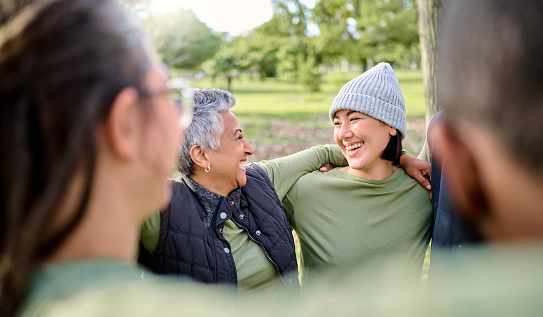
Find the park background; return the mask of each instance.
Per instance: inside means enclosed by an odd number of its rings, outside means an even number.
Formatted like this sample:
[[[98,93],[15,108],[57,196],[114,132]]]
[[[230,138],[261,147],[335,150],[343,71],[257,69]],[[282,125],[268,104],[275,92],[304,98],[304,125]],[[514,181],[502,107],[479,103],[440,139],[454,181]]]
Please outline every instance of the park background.
[[[397,76],[405,99],[407,115],[407,134],[402,146],[409,154],[417,156],[424,143],[427,124],[436,111],[434,70],[438,17],[445,0],[200,0],[200,7],[194,7],[196,1],[121,0],[141,18],[160,57],[169,68],[173,78],[181,78],[196,88],[212,87],[224,89],[233,93],[237,100],[234,112],[242,125],[245,137],[255,149],[248,161],[257,161],[287,155],[320,144],[333,143],[333,126],[328,117],[328,111],[333,99],[344,84],[379,62],[391,64]],[[244,29],[237,26],[245,19],[259,16],[264,20]],[[423,280],[427,273],[429,259],[427,255],[423,272]],[[258,3],[270,9],[269,14],[258,9]]]
[[[393,66],[405,97],[408,119],[406,140],[402,143],[408,153],[417,156],[424,142],[426,126],[428,120],[421,58],[419,23],[419,1],[410,0],[225,0],[179,1],[175,2],[159,0],[124,0],[130,9],[136,12],[146,27],[159,55],[170,69],[173,77],[181,77],[197,88],[212,87],[224,89],[233,93],[237,100],[235,112],[244,129],[244,134],[255,150],[250,162],[287,155],[317,144],[333,143],[332,125],[327,115],[332,100],[344,84],[379,62],[388,62]],[[241,22],[250,19],[245,25]]]

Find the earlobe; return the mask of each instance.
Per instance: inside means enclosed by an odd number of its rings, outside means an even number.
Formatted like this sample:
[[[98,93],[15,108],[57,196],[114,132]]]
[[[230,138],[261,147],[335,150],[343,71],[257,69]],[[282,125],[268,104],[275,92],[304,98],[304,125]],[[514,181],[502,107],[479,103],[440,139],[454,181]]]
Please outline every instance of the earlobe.
[[[454,203],[465,218],[472,221],[477,222],[483,221],[484,217],[488,216],[489,203],[481,176],[480,162],[476,158],[472,150],[461,136],[444,122],[439,122],[432,128],[433,150],[434,156],[432,160],[436,159],[443,164],[442,168],[445,182],[449,188]]]
[[[193,145],[190,150],[190,156],[195,165],[196,165],[202,168],[206,168],[209,164],[206,153],[205,154],[205,149],[203,148],[199,145]]]
[[[119,157],[123,159],[129,159],[136,155],[138,147],[138,127],[141,123],[138,105],[139,96],[137,92],[134,88],[125,88],[118,93],[113,102],[108,116],[106,120],[106,135],[111,151]]]
[[[397,129],[393,127],[390,127],[389,125],[389,134],[392,136],[396,136],[397,134]]]

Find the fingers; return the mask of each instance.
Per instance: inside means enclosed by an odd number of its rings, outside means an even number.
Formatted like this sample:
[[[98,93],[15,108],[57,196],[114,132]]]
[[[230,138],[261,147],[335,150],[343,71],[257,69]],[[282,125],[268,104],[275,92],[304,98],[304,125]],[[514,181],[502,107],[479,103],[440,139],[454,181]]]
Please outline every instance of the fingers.
[[[425,170],[421,170],[422,177],[423,176],[428,176],[428,177],[431,183],[431,170],[429,169],[423,169]]]
[[[335,168],[335,166],[331,164],[326,164],[320,168],[319,171],[322,172],[326,172],[330,171]]]
[[[423,176],[425,175],[423,170],[422,172],[421,170],[421,174],[415,176],[414,178],[424,187],[428,190],[431,190],[431,185],[429,181],[425,178]]]

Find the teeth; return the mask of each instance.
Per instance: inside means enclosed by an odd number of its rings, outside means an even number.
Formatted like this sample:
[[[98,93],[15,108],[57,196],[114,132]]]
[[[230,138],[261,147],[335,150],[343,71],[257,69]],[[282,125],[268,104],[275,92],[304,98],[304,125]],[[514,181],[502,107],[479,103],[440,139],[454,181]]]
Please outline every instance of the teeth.
[[[359,142],[361,143],[357,143],[346,147],[347,150],[350,151],[351,151],[360,147],[363,145],[363,142]]]

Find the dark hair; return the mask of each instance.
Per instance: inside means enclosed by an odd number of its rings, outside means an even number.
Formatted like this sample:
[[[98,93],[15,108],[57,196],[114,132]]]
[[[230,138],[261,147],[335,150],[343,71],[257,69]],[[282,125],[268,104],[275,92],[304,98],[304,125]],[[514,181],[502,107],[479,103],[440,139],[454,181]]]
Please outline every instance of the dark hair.
[[[486,129],[495,135],[512,155],[516,159],[531,172],[543,176],[543,166],[540,161],[543,150],[543,128],[542,124],[543,112],[543,32],[541,31],[543,18],[543,1],[535,0],[520,0],[516,1],[504,0],[454,0],[446,3],[440,36],[437,75],[437,85],[438,101],[445,112],[444,119],[452,126],[456,126],[458,122],[465,121]]]
[[[10,315],[14,313],[24,294],[29,270],[35,264],[55,250],[75,228],[82,217],[87,205],[93,180],[97,149],[96,132],[98,125],[106,119],[115,96],[125,87],[140,87],[150,66],[150,60],[146,51],[142,30],[138,23],[125,12],[125,8],[113,0],[63,0],[37,1],[13,1],[11,6],[4,5],[0,14],[0,137],[0,294],[0,315]],[[55,218],[77,173],[83,180],[80,195],[71,218],[51,235],[51,220]]]
[[[397,132],[395,136],[391,136],[391,137],[386,147],[381,156],[381,158],[385,160],[392,161],[393,165],[395,165],[399,166],[400,162],[400,157],[402,154],[402,136],[401,132],[397,129],[396,130]]]

